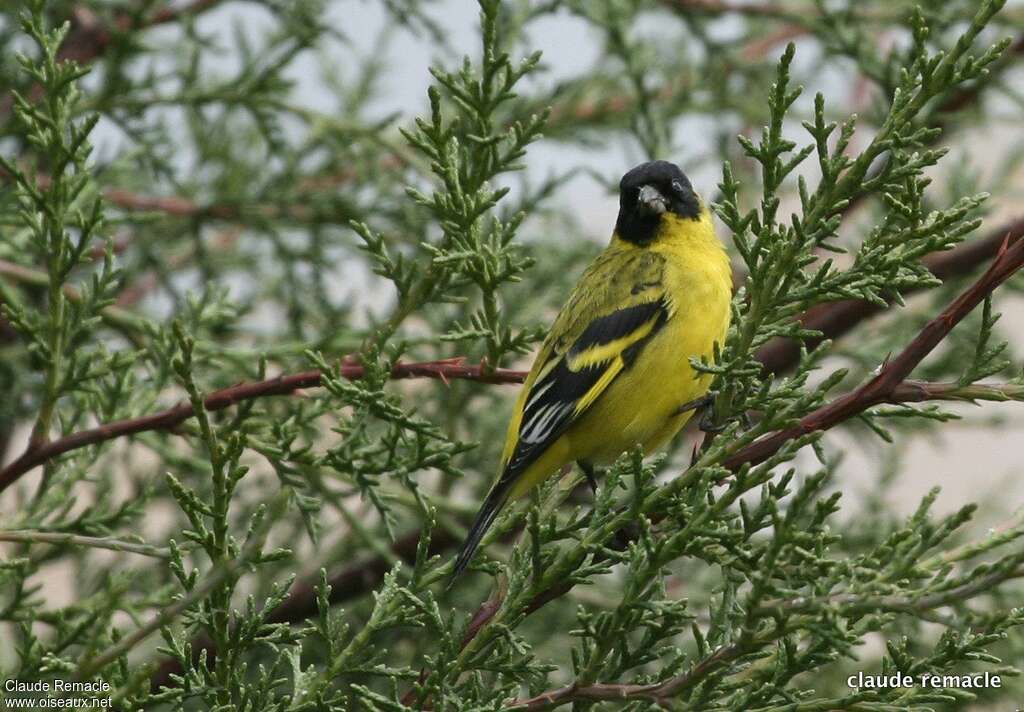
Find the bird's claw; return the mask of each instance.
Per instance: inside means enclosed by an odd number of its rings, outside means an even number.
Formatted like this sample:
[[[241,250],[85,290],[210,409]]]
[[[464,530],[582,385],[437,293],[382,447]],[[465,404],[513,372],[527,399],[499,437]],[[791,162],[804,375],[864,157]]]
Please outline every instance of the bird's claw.
[[[713,403],[717,396],[717,392],[711,391],[700,397],[687,402],[682,405],[676,410],[675,415],[681,415],[687,412],[706,408]]]
[[[720,425],[713,422],[713,409],[708,407],[703,412],[698,425],[700,430],[709,434],[717,434],[725,430],[731,421],[736,420],[740,421],[743,425],[744,429],[748,430],[753,426],[748,412],[744,411],[738,415],[728,419]]]
[[[716,425],[713,421],[713,410],[708,407],[702,414],[698,424],[699,429],[703,432],[711,434],[717,434],[725,430],[728,425],[725,423]]]
[[[685,403],[677,409],[675,415],[681,415],[689,411],[702,410],[701,416],[698,422],[699,429],[706,433],[716,434],[725,430],[729,423],[717,424],[713,422],[713,411],[711,407],[719,393],[710,391],[704,395]],[[743,413],[739,417],[748,429],[752,426],[747,413]]]
[[[583,472],[592,491],[592,494],[596,496],[597,490],[597,484],[595,468],[592,464],[583,460],[577,461],[577,463]]]

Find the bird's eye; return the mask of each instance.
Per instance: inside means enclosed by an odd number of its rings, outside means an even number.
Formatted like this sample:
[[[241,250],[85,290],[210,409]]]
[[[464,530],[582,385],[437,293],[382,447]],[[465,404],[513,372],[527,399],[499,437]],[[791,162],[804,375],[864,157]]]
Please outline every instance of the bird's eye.
[[[672,180],[671,187],[674,193],[681,195],[684,193],[684,188],[680,181],[676,180]]]

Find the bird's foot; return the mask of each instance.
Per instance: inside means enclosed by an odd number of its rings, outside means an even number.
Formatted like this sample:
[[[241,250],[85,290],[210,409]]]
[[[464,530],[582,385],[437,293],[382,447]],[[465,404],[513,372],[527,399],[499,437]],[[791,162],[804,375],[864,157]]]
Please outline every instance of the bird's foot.
[[[631,542],[635,541],[640,538],[640,528],[634,523],[627,523],[613,535],[608,543],[609,548],[616,551],[626,551]]]
[[[681,415],[690,411],[702,411],[698,425],[700,430],[706,433],[718,433],[725,429],[726,424],[716,425],[713,421],[713,410],[712,406],[718,394],[716,391],[710,391],[702,396],[685,403],[676,410],[675,415]]]
[[[584,474],[591,489],[593,494],[596,496],[597,488],[596,471],[593,464],[584,460],[579,460],[577,463]]]
[[[710,391],[704,395],[687,402],[682,405],[676,410],[674,415],[681,415],[687,412],[704,409],[713,403],[718,393],[714,391]]]
[[[715,391],[710,391],[704,395],[686,403],[675,410],[675,415],[681,415],[689,411],[698,410],[702,411],[698,424],[699,429],[705,433],[716,434],[725,430],[728,425],[729,421],[719,424],[713,423],[714,409],[711,407],[719,394]],[[752,426],[749,414],[745,412],[736,417],[744,424],[747,430]]]
[[[713,423],[713,409],[708,406],[703,413],[698,425],[701,431],[710,434],[717,434],[725,430],[731,421],[738,421],[742,424],[744,429],[748,430],[752,427],[752,423],[749,414],[745,411],[731,418],[720,424]]]
[[[717,434],[725,430],[727,426],[727,423],[717,424],[714,423],[713,418],[714,414],[712,408],[706,408],[702,414],[698,424],[699,429],[703,432],[711,434]]]

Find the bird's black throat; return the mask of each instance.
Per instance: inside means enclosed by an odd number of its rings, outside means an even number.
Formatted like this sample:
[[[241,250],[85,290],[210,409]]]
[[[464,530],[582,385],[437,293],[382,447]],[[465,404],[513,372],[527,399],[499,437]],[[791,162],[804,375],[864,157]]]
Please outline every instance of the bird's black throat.
[[[662,219],[662,214],[639,214],[635,211],[625,211],[620,208],[620,210],[615,229],[620,238],[629,242],[639,245],[646,245],[654,240]]]

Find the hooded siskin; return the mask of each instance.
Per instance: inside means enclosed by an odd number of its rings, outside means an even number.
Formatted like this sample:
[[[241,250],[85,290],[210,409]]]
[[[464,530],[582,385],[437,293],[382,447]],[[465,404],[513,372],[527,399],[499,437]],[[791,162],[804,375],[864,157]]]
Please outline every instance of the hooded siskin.
[[[712,360],[715,342],[723,343],[729,323],[732,278],[729,260],[715,233],[710,213],[678,166],[665,161],[644,162],[624,175],[620,183],[620,209],[610,245],[588,266],[554,323],[526,379],[511,418],[498,477],[476,517],[457,560],[453,578],[467,567],[482,537],[506,501],[520,497],[569,463],[578,462],[590,474],[593,466],[611,463],[622,453],[639,444],[648,454],[663,446],[691,418],[692,410],[680,413],[680,407],[705,395],[710,384],[710,375],[696,372],[689,363],[691,356]]]

